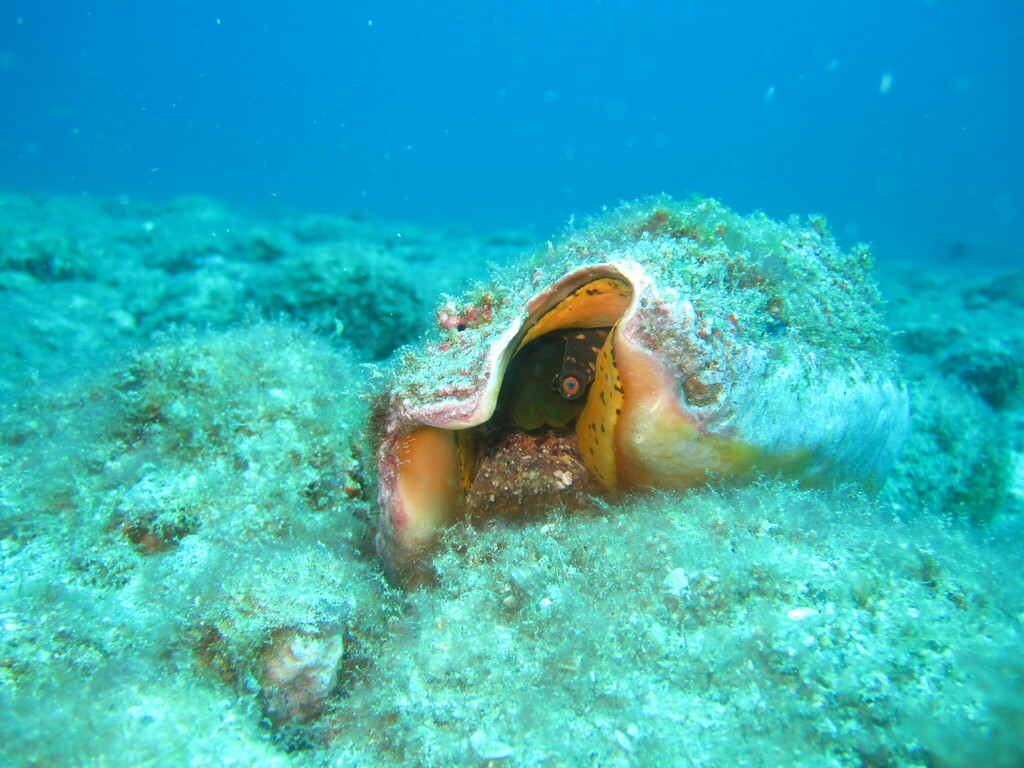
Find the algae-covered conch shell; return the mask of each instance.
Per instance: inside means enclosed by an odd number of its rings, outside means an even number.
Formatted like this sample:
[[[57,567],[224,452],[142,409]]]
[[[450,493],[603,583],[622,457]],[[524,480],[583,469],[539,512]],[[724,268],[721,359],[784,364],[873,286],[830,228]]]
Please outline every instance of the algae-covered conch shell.
[[[380,522],[377,549],[391,570],[401,572],[428,551],[442,529],[463,515],[506,515],[584,493],[651,487],[674,489],[697,487],[709,481],[746,482],[768,473],[814,484],[856,481],[871,487],[886,474],[908,427],[908,398],[897,376],[865,247],[841,253],[820,217],[781,224],[759,214],[743,218],[713,200],[695,199],[685,204],[662,198],[621,207],[512,268],[502,270],[460,303],[449,299],[439,308],[437,333],[419,350],[408,350],[389,375],[388,389],[377,405]]]

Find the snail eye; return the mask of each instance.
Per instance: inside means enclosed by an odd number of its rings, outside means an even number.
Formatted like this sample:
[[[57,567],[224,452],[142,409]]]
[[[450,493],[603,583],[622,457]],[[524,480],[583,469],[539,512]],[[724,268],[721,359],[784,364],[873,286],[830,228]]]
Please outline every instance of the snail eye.
[[[561,381],[561,389],[564,396],[571,397],[579,393],[580,385],[578,379],[573,376],[568,376]]]

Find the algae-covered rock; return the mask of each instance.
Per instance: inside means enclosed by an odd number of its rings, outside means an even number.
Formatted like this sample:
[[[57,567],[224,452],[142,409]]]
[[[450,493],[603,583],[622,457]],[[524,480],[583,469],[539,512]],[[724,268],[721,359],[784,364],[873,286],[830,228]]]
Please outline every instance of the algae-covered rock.
[[[1024,390],[1024,352],[1010,348],[1008,349],[978,349],[956,353],[946,358],[942,363],[942,371],[957,377],[975,389],[983,400],[993,408],[999,410],[1009,407],[1019,401]]]
[[[908,516],[962,517],[983,525],[1021,508],[1019,491],[1015,491],[1014,459],[1024,448],[1021,351],[1024,347],[1024,308],[989,290],[993,285],[1013,284],[1013,274],[994,279],[978,269],[938,265],[906,265],[890,268],[885,285],[890,301],[886,309],[902,354],[901,366],[908,381],[913,404],[911,425],[905,447],[884,489],[884,498]]]
[[[18,732],[19,753],[50,762],[68,764],[86,734],[55,740],[53,719],[40,716],[32,704],[95,688],[103,679],[123,688],[124,706],[178,707],[188,712],[167,722],[218,717],[236,698],[252,711],[224,734],[223,747],[247,739],[263,713],[297,745],[312,738],[305,726],[345,684],[350,665],[365,664],[367,643],[378,637],[388,617],[389,595],[378,574],[367,523],[372,492],[363,463],[363,373],[347,355],[298,327],[279,323],[257,323],[223,332],[176,332],[134,355],[125,366],[65,390],[55,389],[6,416],[2,434],[4,475],[0,532],[4,562],[0,611],[7,619],[0,654],[8,716],[3,730]],[[111,707],[107,696],[77,702],[98,729],[130,729],[138,742],[125,752],[125,764],[152,751],[147,734],[166,739],[158,728],[145,731],[145,720],[124,722],[91,707]],[[204,694],[185,699],[197,679],[204,681]],[[174,749],[221,749],[201,741]]]
[[[349,213],[298,217],[258,215],[198,196],[180,198],[166,203],[84,197],[34,196],[0,193],[0,323],[8,331],[0,337],[0,398],[33,385],[33,376],[57,379],[118,359],[115,352],[177,325],[222,329],[253,318],[278,319],[283,316],[303,321],[333,342],[365,358],[385,358],[395,347],[413,340],[422,329],[435,291],[458,289],[468,277],[482,271],[486,260],[501,261],[519,250],[522,238],[497,241],[466,231],[427,230],[416,226],[387,224]]]

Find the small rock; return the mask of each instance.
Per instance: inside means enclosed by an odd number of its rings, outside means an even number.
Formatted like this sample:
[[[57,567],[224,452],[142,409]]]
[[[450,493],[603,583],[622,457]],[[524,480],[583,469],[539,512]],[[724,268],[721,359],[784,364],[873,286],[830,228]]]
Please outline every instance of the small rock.
[[[787,611],[787,617],[795,621],[801,621],[818,615],[819,611],[816,609],[808,607],[797,607]]]
[[[481,730],[477,730],[469,738],[470,745],[474,753],[480,758],[486,760],[500,760],[509,758],[513,756],[514,752],[513,748],[509,745],[496,738],[485,733]]]
[[[289,627],[276,630],[260,654],[257,675],[260,683],[265,715],[276,725],[306,722],[320,714],[327,699],[336,687],[344,649],[342,630],[337,627],[327,628],[314,632]]]
[[[664,585],[668,591],[678,597],[683,595],[689,589],[689,579],[683,568],[675,568],[668,574],[664,580]]]
[[[1000,300],[1019,305],[1024,307],[1024,270],[998,276],[985,286],[972,292],[978,294],[990,300]]]
[[[1006,408],[1024,388],[1024,361],[1021,357],[1002,350],[977,350],[952,355],[943,361],[942,369],[945,374],[954,375],[973,388],[983,400],[996,410]]]

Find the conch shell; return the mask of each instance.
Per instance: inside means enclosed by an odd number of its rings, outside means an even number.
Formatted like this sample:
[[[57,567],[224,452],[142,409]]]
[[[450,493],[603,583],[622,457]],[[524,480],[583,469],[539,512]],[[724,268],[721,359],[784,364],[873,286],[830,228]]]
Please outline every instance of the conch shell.
[[[496,275],[492,287],[475,291],[462,304],[449,300],[438,311],[438,334],[420,351],[405,352],[377,409],[380,522],[377,549],[393,573],[407,571],[428,551],[442,529],[469,510],[472,514],[507,513],[510,501],[549,502],[532,488],[600,490],[697,487],[709,481],[748,482],[766,473],[814,484],[857,481],[872,487],[886,474],[900,446],[908,424],[908,398],[896,375],[865,248],[840,253],[820,217],[787,226],[757,215],[744,219],[713,200],[695,199],[684,205],[664,198],[622,207],[516,268]],[[476,488],[493,453],[510,445],[529,446],[513,457],[489,494]],[[531,454],[554,445],[547,464]],[[516,488],[519,474],[531,490]]]

